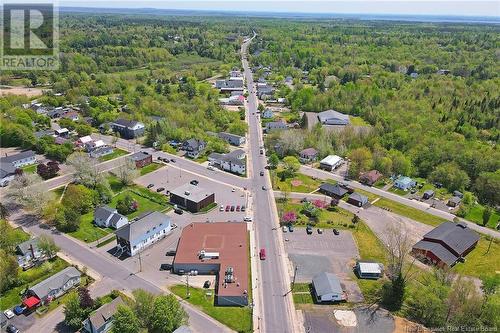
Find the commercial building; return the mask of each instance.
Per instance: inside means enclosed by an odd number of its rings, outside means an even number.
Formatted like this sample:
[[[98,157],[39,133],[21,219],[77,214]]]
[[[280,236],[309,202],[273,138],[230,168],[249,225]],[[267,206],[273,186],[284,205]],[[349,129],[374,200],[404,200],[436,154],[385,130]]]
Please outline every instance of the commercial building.
[[[335,274],[324,272],[313,277],[312,282],[313,287],[317,302],[327,302],[342,301],[346,300],[346,295],[342,288],[342,287],[338,278]]]
[[[173,264],[173,272],[180,274],[186,274],[191,272],[203,275],[216,275],[215,295],[217,305],[234,306],[248,306],[249,271],[247,227],[245,223],[233,222],[218,222],[216,223],[191,223],[183,229],[177,247],[176,255]]]
[[[323,169],[328,171],[332,171],[337,168],[342,164],[344,160],[339,156],[335,155],[330,155],[321,160],[320,163],[320,169]]]
[[[183,208],[193,213],[197,213],[204,208],[215,202],[215,192],[207,190],[202,187],[198,185],[185,184],[170,191],[170,202]]]
[[[128,157],[129,159],[133,161],[138,169],[148,165],[152,163],[152,155],[147,152],[141,151],[133,154]]]
[[[172,229],[170,218],[164,214],[157,212],[148,212],[141,215],[116,231],[115,233],[117,240],[117,250],[115,254],[117,257],[125,253],[126,255],[132,256],[143,250],[166,236]]]
[[[424,235],[423,239],[414,245],[412,249],[414,256],[421,260],[435,265],[439,267],[451,267],[459,261],[464,261],[467,254],[474,249],[480,239],[480,235],[468,228],[465,224],[449,222],[444,222],[434,229]]]
[[[333,110],[328,110],[326,111],[320,112],[318,115],[318,120],[319,120],[321,124],[328,125],[347,125],[350,123],[348,115],[340,113],[340,112]]]

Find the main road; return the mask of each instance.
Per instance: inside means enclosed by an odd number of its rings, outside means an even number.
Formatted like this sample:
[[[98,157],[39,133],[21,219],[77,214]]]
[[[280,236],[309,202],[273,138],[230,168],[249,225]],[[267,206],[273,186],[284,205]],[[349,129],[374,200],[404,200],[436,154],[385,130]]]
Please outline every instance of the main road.
[[[247,119],[249,126],[249,189],[253,194],[253,205],[255,229],[258,247],[266,250],[266,259],[259,262],[259,271],[253,273],[258,275],[260,282],[259,289],[261,303],[259,307],[260,311],[259,330],[263,332],[293,332],[302,331],[297,320],[290,289],[290,276],[287,267],[287,259],[279,230],[278,218],[269,174],[265,167],[267,163],[265,156],[260,154],[260,150],[263,145],[261,124],[257,116],[257,100],[253,78],[246,56],[248,47],[251,42],[252,38],[243,43],[241,50],[243,68],[248,90],[247,109]],[[264,172],[264,176],[260,176],[260,171]]]

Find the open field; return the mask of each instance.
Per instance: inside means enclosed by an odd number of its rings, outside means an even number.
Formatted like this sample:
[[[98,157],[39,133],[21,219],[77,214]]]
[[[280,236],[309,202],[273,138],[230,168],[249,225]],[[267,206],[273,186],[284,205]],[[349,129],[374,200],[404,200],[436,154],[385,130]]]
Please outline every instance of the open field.
[[[292,178],[287,178],[282,182],[277,174],[279,170],[272,170],[271,175],[273,183],[273,189],[283,191],[309,193],[316,190],[320,186],[321,182],[303,174],[298,173]]]
[[[419,222],[433,226],[437,226],[446,220],[425,212],[396,202],[385,198],[381,198],[373,204],[375,206],[388,209],[396,214],[404,216],[412,219]]]
[[[6,86],[2,85],[1,87],[0,85],[0,98],[1,96],[12,95],[24,95],[30,98],[33,97],[41,96],[46,89],[43,90],[39,88],[34,88],[18,86]]]
[[[102,162],[111,160],[128,154],[128,152],[124,150],[118,148],[114,148],[113,153],[103,156],[99,157],[99,161]]]

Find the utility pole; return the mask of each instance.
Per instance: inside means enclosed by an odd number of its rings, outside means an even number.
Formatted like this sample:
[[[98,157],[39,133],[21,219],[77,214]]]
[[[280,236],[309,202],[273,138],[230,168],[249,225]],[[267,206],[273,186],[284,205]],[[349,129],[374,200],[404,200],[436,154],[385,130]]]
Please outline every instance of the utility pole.
[[[189,298],[190,297],[189,288],[189,274],[186,274],[186,298]]]
[[[292,288],[291,286],[292,291],[293,291],[296,278],[297,270],[298,270],[298,266],[295,266],[294,274],[292,282]]]
[[[139,263],[140,267],[139,272],[142,272],[142,263],[141,256],[141,252],[139,252],[139,257],[138,255]]]

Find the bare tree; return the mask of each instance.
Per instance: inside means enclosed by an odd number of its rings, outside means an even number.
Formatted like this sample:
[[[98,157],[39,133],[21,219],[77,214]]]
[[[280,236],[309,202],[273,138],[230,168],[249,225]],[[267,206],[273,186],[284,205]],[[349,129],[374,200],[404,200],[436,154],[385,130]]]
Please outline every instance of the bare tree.
[[[412,246],[412,241],[409,236],[409,233],[406,229],[403,223],[394,223],[387,228],[386,233],[387,257],[388,257],[387,274],[392,281],[400,275],[405,281],[410,271],[415,259],[410,257],[410,253]]]
[[[9,200],[24,207],[26,209],[38,215],[42,214],[47,204],[52,198],[52,192],[45,192],[45,187],[42,178],[36,174],[25,173],[16,176],[11,182],[6,195]]]
[[[130,185],[135,178],[138,177],[139,173],[136,167],[136,166],[135,162],[130,159],[126,158],[125,158],[115,172],[117,176],[124,185]]]
[[[102,180],[102,176],[98,170],[96,160],[89,157],[86,153],[80,152],[75,152],[69,156],[67,160],[67,164],[73,167],[74,171],[74,180],[78,183],[82,184],[88,187],[93,188]]]

